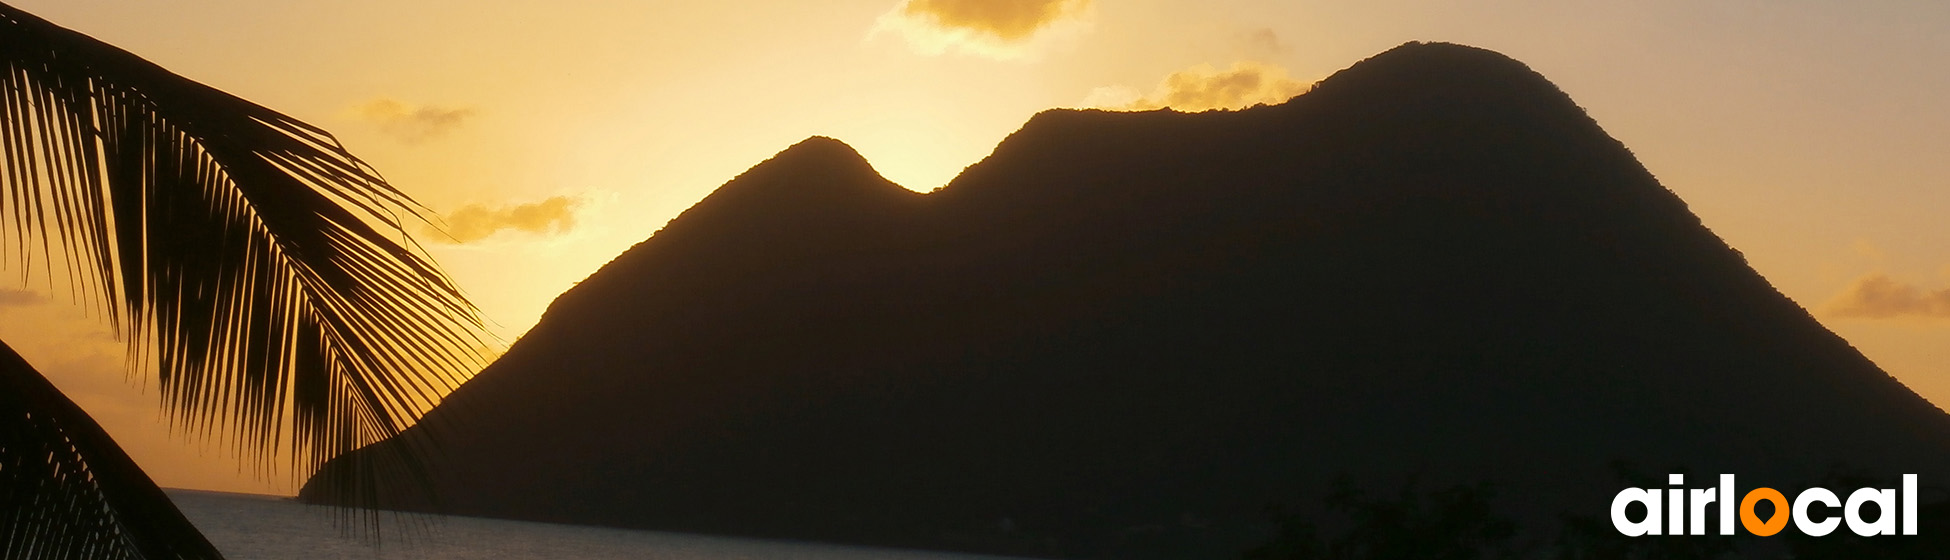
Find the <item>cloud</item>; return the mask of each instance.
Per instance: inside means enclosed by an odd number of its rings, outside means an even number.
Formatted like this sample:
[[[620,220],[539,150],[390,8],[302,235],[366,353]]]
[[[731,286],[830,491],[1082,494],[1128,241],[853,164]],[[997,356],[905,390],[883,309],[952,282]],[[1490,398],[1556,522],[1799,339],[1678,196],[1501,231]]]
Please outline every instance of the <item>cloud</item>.
[[[447,215],[445,232],[429,227],[426,232],[429,238],[440,242],[461,244],[470,243],[488,238],[503,230],[517,230],[535,234],[557,234],[569,231],[575,226],[575,212],[582,202],[581,198],[566,196],[554,196],[542,201],[508,206],[467,205]]]
[[[1276,32],[1270,28],[1260,28],[1240,34],[1239,39],[1244,50],[1256,56],[1279,55],[1286,53],[1286,48],[1279,38]]]
[[[475,110],[468,108],[444,108],[430,105],[416,107],[395,100],[382,98],[367,103],[355,109],[356,114],[362,119],[378,125],[383,132],[409,144],[422,142],[448,133],[475,115]]]
[[[1222,70],[1204,64],[1174,73],[1167,77],[1148,95],[1120,86],[1096,88],[1085,101],[1085,106],[1116,110],[1148,110],[1168,107],[1181,111],[1192,112],[1216,109],[1238,109],[1260,104],[1278,104],[1304,93],[1312,86],[1308,83],[1290,78],[1282,67],[1255,62],[1235,62],[1230,69]]]
[[[935,56],[951,50],[997,59],[1025,59],[1049,41],[1080,34],[1088,29],[1087,19],[1091,0],[904,0],[879,18],[869,37],[888,31],[898,32],[916,52]]]
[[[39,304],[48,299],[37,292],[29,290],[6,288],[0,288],[0,308],[13,307],[21,307]]]
[[[1832,314],[1843,317],[1879,319],[1906,317],[1939,318],[1950,318],[1950,289],[1927,291],[1916,286],[1893,279],[1882,273],[1870,273],[1858,279],[1827,304],[1826,308]]]

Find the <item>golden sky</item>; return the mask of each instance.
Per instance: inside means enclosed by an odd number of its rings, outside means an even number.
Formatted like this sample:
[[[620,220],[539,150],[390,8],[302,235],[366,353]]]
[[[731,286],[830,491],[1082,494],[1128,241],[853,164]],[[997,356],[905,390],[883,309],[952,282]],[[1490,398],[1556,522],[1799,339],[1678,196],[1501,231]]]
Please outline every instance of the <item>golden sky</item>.
[[[946,182],[1039,110],[1054,107],[1201,109],[1277,101],[1360,59],[1410,40],[1451,41],[1495,49],[1525,62],[1561,86],[1769,280],[1891,373],[1940,406],[1950,404],[1950,121],[1949,3],[1893,1],[1476,2],[1175,0],[868,0],[721,2],[461,0],[198,0],[192,1],[10,0],[23,9],[130,50],[180,73],[327,128],[401,188],[441,214],[448,234],[421,237],[510,341],[531,326],[554,297],[739,172],[806,136],[827,135],[852,144],[891,180],[923,192]],[[296,489],[289,472],[264,477],[241,467],[224,445],[190,443],[161,424],[155,389],[123,375],[120,345],[65,294],[51,294],[9,264],[0,283],[0,335],[74,397],[164,486],[286,494]]]

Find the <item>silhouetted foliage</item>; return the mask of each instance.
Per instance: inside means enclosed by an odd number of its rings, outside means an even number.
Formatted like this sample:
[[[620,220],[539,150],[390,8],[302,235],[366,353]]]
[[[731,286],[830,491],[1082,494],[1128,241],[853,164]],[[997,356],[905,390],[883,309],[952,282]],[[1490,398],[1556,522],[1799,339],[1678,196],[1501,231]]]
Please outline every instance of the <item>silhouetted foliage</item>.
[[[165,412],[189,436],[222,441],[260,462],[284,457],[308,472],[328,459],[398,434],[481,364],[482,327],[474,309],[451,282],[402,235],[402,215],[414,215],[420,207],[322,129],[168,71],[123,50],[0,3],[0,193],[0,235],[22,263],[65,262],[69,289],[123,331],[132,367],[155,373]],[[0,507],[9,558],[216,556],[159,491],[86,416],[55,392],[16,393],[2,410],[0,480],[12,494]],[[406,479],[419,470],[420,449],[408,441],[343,461],[317,487],[338,493],[340,503],[372,503],[372,478]],[[40,387],[47,382],[23,361],[0,372],[9,386]]]
[[[0,559],[194,559],[221,558],[220,553],[190,524],[163,493],[87,414],[49,383],[9,347],[0,342]]]
[[[1719,535],[1717,523],[1709,525],[1709,535],[1648,535],[1629,537],[1619,532],[1613,525],[1608,511],[1602,514],[1582,515],[1568,513],[1560,514],[1561,524],[1550,560],[1714,560],[1734,554],[1738,548],[1736,537]],[[1668,486],[1663,474],[1653,475],[1626,461],[1613,461],[1611,467],[1617,477],[1615,488],[1663,488]],[[1688,474],[1687,469],[1675,468],[1668,473]]]
[[[1368,496],[1346,479],[1341,479],[1326,499],[1327,510],[1344,515],[1352,526],[1331,539],[1323,538],[1319,527],[1299,516],[1288,516],[1280,521],[1279,535],[1272,543],[1245,553],[1247,560],[1374,560],[1411,558],[1433,560],[1482,560],[1512,558],[1519,553],[1512,546],[1518,530],[1515,521],[1492,510],[1493,484],[1460,485],[1422,493],[1413,482],[1405,485],[1394,499]]]
[[[1728,557],[1736,551],[1734,538],[1716,534],[1695,536],[1675,536],[1671,535],[1628,537],[1618,532],[1607,517],[1567,515],[1562,521],[1551,560],[1710,560]]]

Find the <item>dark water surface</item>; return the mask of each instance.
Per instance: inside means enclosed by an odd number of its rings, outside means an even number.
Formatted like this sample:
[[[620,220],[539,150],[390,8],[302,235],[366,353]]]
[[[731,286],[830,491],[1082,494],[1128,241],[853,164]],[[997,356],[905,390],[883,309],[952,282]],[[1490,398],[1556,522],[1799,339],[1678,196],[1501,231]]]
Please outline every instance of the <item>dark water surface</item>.
[[[169,489],[168,494],[209,539],[232,560],[288,560],[391,559],[435,560],[604,559],[740,560],[749,559],[836,560],[1000,560],[1001,557],[732,538],[450,516],[382,517],[386,541],[377,547],[371,540],[344,532],[336,522],[340,514],[328,508],[309,506],[279,497]]]

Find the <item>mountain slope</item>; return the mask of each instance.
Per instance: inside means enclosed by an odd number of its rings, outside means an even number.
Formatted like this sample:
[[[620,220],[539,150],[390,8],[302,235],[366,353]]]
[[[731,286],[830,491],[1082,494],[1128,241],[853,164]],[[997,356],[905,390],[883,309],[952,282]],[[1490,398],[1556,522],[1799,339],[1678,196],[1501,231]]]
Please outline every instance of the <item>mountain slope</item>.
[[[1213,113],[1050,111],[1037,116],[948,186],[924,196],[890,185],[840,142],[812,138],[751,169],[559,298],[534,330],[431,415],[446,454],[436,482],[446,509],[469,514],[676,530],[1074,557],[1230,557],[1257,537],[1266,503],[1310,503],[1337,473],[1371,484],[1497,480],[1510,506],[1539,518],[1564,510],[1602,515],[1618,488],[1606,466],[1616,458],[1779,485],[1811,480],[1840,461],[1879,473],[1950,474],[1950,418],[1878,369],[1756,274],[1563,93],[1520,63],[1470,46],[1410,43],[1350,67],[1285,105]]]

